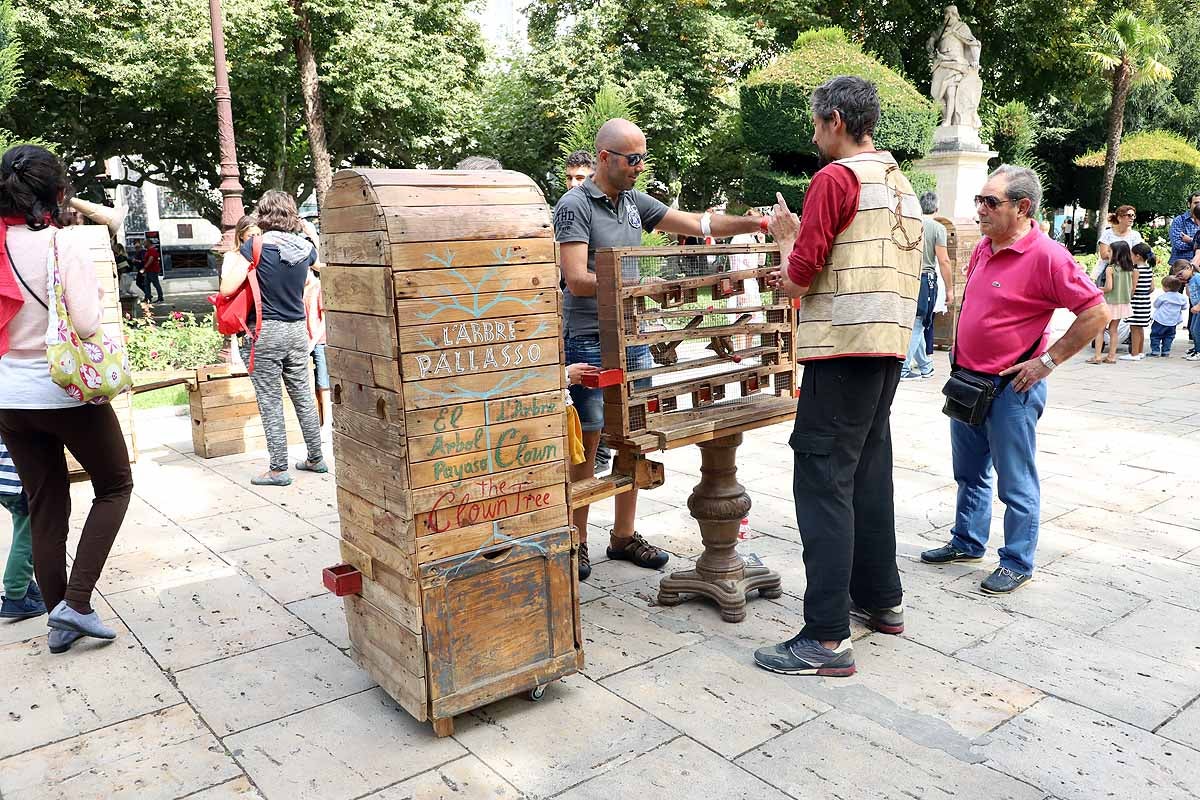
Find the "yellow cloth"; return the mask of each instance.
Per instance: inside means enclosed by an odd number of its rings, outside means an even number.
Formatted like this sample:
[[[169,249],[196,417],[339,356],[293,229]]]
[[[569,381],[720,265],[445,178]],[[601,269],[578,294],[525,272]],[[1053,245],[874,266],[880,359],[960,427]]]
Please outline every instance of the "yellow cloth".
[[[580,419],[576,410],[573,406],[566,406],[567,420],[568,446],[572,464],[582,464],[585,460],[585,453],[583,441],[583,434]]]

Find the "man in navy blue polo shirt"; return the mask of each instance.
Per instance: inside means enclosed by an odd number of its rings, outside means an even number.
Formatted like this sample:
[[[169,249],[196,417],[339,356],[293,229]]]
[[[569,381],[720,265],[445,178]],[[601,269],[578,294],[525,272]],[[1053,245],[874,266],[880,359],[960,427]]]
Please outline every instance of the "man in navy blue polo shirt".
[[[565,283],[563,309],[566,364],[585,362],[601,367],[594,250],[598,248],[640,245],[642,232],[656,229],[689,236],[722,238],[759,231],[758,218],[680,212],[632,187],[646,167],[647,145],[643,132],[629,120],[611,119],[597,132],[595,173],[581,185],[563,194],[554,211],[555,237],[560,246],[560,264]],[[637,488],[615,497],[615,519],[607,552],[609,558],[627,560],[644,568],[659,569],[667,563],[669,555],[648,542],[635,531]],[[571,467],[572,482],[592,477],[603,421],[603,390],[571,385],[572,400],[580,416],[586,451],[585,462]],[[585,579],[592,571],[586,542],[588,507],[584,506],[573,512],[573,522],[581,534],[580,579]],[[653,366],[648,347],[643,345],[627,348],[627,363],[630,369],[645,369]]]

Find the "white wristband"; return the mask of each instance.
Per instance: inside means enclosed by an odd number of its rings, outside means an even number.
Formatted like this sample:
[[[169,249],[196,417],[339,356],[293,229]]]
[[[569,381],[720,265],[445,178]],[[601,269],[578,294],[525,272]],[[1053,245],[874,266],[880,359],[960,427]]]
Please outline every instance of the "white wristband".
[[[711,214],[707,211],[700,217],[700,226],[702,235],[708,237],[712,235],[711,230]]]

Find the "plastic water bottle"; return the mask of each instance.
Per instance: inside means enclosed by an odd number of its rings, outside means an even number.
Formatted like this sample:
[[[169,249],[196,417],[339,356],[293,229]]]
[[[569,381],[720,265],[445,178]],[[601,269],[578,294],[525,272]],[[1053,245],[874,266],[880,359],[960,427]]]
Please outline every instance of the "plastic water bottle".
[[[738,536],[739,540],[746,540],[749,536],[750,530],[748,521],[748,517],[743,517],[739,525]]]

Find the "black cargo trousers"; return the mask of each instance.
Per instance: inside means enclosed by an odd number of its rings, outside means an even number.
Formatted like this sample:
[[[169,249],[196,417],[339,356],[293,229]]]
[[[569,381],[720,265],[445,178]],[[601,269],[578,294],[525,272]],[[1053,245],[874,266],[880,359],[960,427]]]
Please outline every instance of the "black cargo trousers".
[[[805,362],[791,443],[794,454],[793,488],[807,579],[804,601],[805,625],[799,636],[816,640],[844,640],[850,637],[849,612],[851,599],[862,608],[890,608],[902,604],[902,589],[896,562],[896,547],[890,410],[900,378],[901,362],[893,357],[843,357]]]

